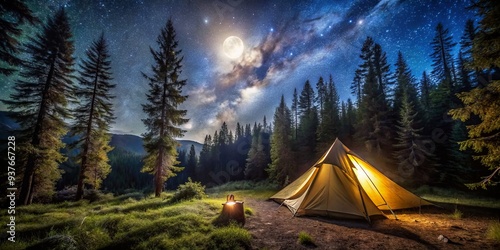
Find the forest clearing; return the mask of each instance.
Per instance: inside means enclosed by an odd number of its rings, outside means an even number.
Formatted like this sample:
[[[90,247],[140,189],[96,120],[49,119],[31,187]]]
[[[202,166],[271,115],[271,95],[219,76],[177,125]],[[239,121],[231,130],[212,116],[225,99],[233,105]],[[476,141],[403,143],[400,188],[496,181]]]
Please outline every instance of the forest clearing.
[[[277,191],[268,184],[256,184],[249,182],[235,182],[207,190],[207,198],[188,200],[172,203],[173,192],[164,193],[157,199],[152,194],[132,193],[115,196],[100,194],[96,201],[83,200],[76,202],[65,202],[54,204],[34,204],[19,208],[16,231],[18,236],[16,243],[4,242],[0,244],[0,249],[182,249],[307,249],[314,246],[299,243],[299,233],[304,232],[311,236],[313,245],[320,249],[498,249],[500,242],[488,236],[488,230],[495,230],[497,238],[500,232],[498,226],[500,202],[494,199],[482,199],[457,193],[454,195],[460,199],[454,203],[437,203],[440,207],[423,207],[420,214],[418,209],[397,211],[398,221],[388,213],[386,218],[374,219],[371,224],[363,220],[332,219],[316,217],[294,217],[286,207],[267,199]],[[220,213],[227,194],[234,194],[237,200],[244,200],[246,223],[242,228],[237,225],[217,226],[215,222]],[[444,190],[421,189],[435,200],[451,195]],[[450,240],[447,244],[437,239],[442,234]],[[480,203],[485,207],[474,207],[470,205]],[[56,239],[51,244],[46,242],[48,238]],[[458,217],[454,209],[462,213]]]

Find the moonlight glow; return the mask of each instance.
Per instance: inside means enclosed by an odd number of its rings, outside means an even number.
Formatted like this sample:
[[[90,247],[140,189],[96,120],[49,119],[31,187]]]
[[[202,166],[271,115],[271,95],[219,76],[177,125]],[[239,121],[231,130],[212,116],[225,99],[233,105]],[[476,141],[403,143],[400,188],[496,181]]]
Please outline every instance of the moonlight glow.
[[[225,55],[232,59],[235,59],[241,56],[244,50],[244,46],[243,42],[239,37],[235,36],[229,36],[231,37],[226,38],[223,44],[223,50]]]

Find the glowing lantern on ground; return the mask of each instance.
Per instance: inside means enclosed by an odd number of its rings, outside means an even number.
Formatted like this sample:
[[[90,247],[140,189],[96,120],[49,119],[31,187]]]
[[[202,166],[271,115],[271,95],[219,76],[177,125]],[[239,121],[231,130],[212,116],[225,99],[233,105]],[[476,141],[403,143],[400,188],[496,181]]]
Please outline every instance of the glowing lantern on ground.
[[[241,225],[242,227],[245,223],[245,216],[244,212],[243,201],[238,201],[234,200],[234,195],[227,195],[227,199],[225,203],[222,203],[223,207],[221,215],[221,219],[230,223],[230,221],[234,221]]]

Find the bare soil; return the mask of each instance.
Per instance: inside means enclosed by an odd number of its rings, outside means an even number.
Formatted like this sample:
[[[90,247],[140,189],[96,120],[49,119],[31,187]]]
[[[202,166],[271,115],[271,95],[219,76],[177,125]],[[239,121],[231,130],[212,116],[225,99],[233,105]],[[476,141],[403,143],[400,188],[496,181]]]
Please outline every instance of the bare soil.
[[[499,219],[500,211],[496,210],[475,208],[458,208],[465,213],[461,219],[453,219],[450,215],[453,210],[435,207],[423,207],[420,215],[418,209],[407,211],[397,211],[397,221],[392,214],[387,214],[387,218],[374,219],[371,224],[364,220],[331,219],[316,217],[293,217],[290,211],[285,207],[273,201],[265,201],[253,199],[246,200],[244,205],[253,209],[254,215],[248,216],[244,227],[248,229],[253,236],[252,247],[258,249],[402,249],[500,249],[500,243],[486,238],[486,233],[488,226],[491,222]],[[303,230],[312,236],[315,246],[304,246],[298,243],[298,233]],[[450,240],[446,243],[437,238],[441,235]]]

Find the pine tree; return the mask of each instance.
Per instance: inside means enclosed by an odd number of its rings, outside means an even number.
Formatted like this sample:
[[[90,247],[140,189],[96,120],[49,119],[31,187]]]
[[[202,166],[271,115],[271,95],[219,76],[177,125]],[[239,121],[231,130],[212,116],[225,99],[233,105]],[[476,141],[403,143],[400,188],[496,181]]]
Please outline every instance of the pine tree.
[[[84,184],[89,184],[94,189],[99,189],[100,184],[110,171],[110,166],[108,162],[107,154],[112,148],[109,146],[110,136],[108,136],[110,125],[114,119],[113,114],[113,109],[111,101],[113,97],[110,92],[115,86],[111,82],[111,63],[106,41],[102,33],[98,40],[94,41],[91,46],[86,52],[87,59],[82,61],[80,68],[79,86],[76,91],[76,95],[79,99],[79,103],[74,112],[75,122],[72,128],[72,134],[80,136],[75,146],[79,148],[80,152],[77,158],[80,164],[80,173],[77,188],[76,199],[79,200],[83,197]]]
[[[314,102],[315,98],[315,94],[313,89],[308,79],[305,83],[304,87],[299,98],[298,105],[299,115],[300,113],[301,117],[311,112],[313,108],[315,108]]]
[[[471,87],[477,83],[480,71],[476,69],[472,69],[472,65],[471,64],[473,59],[472,56],[473,41],[475,38],[477,33],[477,29],[474,24],[474,20],[468,19],[466,22],[464,32],[462,36],[460,41],[459,62],[458,68],[461,81],[461,84],[464,89],[460,91],[470,91]]]
[[[260,123],[259,125],[255,124],[253,131],[251,147],[248,154],[247,163],[244,172],[246,179],[251,180],[264,180],[266,177],[266,172],[265,170],[270,162],[269,158],[269,154],[266,154],[266,146],[264,141],[266,140],[265,135],[266,133],[263,132],[263,127]]]
[[[328,98],[330,110],[331,111],[326,113],[332,117],[333,124],[332,127],[333,135],[332,140],[336,137],[337,137],[340,131],[340,100],[338,92],[336,88],[333,80],[332,75],[330,75],[328,85]]]
[[[408,91],[403,91],[401,100],[401,104],[397,129],[397,133],[394,156],[398,165],[399,173],[404,177],[408,178],[413,177],[413,181],[419,184],[423,184],[429,182],[429,179],[433,178],[435,174],[433,168],[425,168],[424,166],[429,166],[429,161],[432,156],[431,152],[425,147],[425,140],[421,134],[423,127],[419,125],[419,121],[416,119],[417,114],[411,101],[410,100]]]
[[[473,42],[472,51],[473,62],[471,65],[472,68],[482,69],[484,70],[492,68],[498,69],[500,64],[499,48],[500,46],[500,30],[498,29],[500,21],[500,7],[497,1],[491,0],[473,0],[472,7],[477,10],[478,15],[482,18],[479,22],[479,31],[475,34]]]
[[[420,103],[424,114],[428,114],[428,113],[430,109],[430,93],[432,89],[432,83],[426,72],[424,70],[420,83]]]
[[[452,171],[447,171],[447,178],[449,178],[449,181],[456,184],[460,187],[463,187],[463,183],[474,182],[474,173],[473,168],[476,164],[472,157],[473,150],[460,150],[459,142],[463,141],[467,139],[467,132],[466,123],[458,120],[453,122],[452,130],[450,134],[450,143],[449,152],[450,158],[449,163],[449,167]]]
[[[316,134],[319,121],[318,120],[318,114],[316,106],[314,105],[315,95],[313,88],[311,86],[309,81],[306,82],[299,98],[298,104],[298,108],[300,116],[299,131],[300,132],[298,136],[299,145],[303,146],[305,152],[311,153],[314,151],[316,144]]]
[[[461,150],[471,149],[480,154],[472,157],[477,160],[493,172],[480,182],[469,186],[471,188],[476,188],[480,186],[484,188],[491,184],[495,184],[497,175],[500,171],[500,147],[498,143],[500,140],[500,102],[500,80],[493,80],[483,87],[479,87],[467,92],[457,94],[458,98],[463,102],[464,107],[453,109],[449,112],[454,119],[458,119],[464,122],[468,120],[473,116],[479,116],[480,123],[468,126],[468,139],[459,143]],[[474,39],[472,49],[472,54],[473,60],[471,64],[472,68],[483,69],[500,68],[500,39],[500,7],[495,0],[478,0],[473,2],[473,6],[478,12],[481,17],[479,24],[479,31]]]
[[[457,78],[459,86],[457,86],[457,92],[470,91],[472,88],[472,82],[473,80],[471,79],[472,71],[467,68],[467,64],[471,62],[467,62],[463,55],[463,54],[460,50],[458,58],[458,78]]]
[[[355,75],[351,84],[351,92],[355,97],[356,95],[356,101],[359,107],[359,102],[361,101],[362,91],[363,82],[362,81],[363,77],[363,73],[362,69],[358,69],[355,71]]]
[[[219,137],[218,144],[220,147],[224,147],[228,145],[229,143],[229,130],[227,125],[224,121],[219,132]]]
[[[429,96],[430,106],[428,114],[427,130],[431,130],[436,131],[436,128],[444,132],[440,138],[438,143],[436,143],[436,148],[434,153],[436,156],[436,166],[439,166],[442,178],[438,181],[447,182],[450,180],[449,176],[453,175],[453,169],[445,164],[451,160],[451,157],[449,148],[451,144],[450,140],[453,123],[449,122],[448,119],[444,119],[451,108],[456,105],[457,101],[454,95],[457,87],[453,76],[453,60],[451,51],[456,44],[452,42],[452,38],[448,30],[444,28],[440,22],[436,28],[436,34],[431,43],[433,50],[431,57],[433,61],[432,68],[433,66],[432,75],[437,83],[436,87],[432,89]]]
[[[39,22],[27,5],[21,1],[17,0],[10,0],[8,1],[0,1],[0,10],[2,14],[0,17],[0,61],[3,62],[0,66],[0,74],[6,75],[10,75],[16,71],[15,67],[20,66],[22,62],[17,56],[20,45],[18,38],[22,33],[22,29],[19,27],[27,22],[33,25]]]
[[[294,140],[297,140],[298,124],[298,118],[299,120],[298,113],[298,97],[297,90],[298,89],[294,88],[291,110],[292,111],[293,123],[294,136]]]
[[[347,144],[353,142],[353,141],[355,130],[354,128],[356,123],[356,110],[350,98],[349,98],[346,103],[342,102],[342,114],[341,123],[342,125],[341,130],[339,133],[339,137],[343,142]]]
[[[291,149],[291,141],[292,137],[291,126],[291,120],[290,111],[286,105],[284,99],[283,95],[279,105],[276,109],[274,116],[274,128],[271,139],[271,162],[268,169],[269,178],[276,181],[281,185],[286,184],[285,182],[289,177],[294,169],[293,164],[293,157]]]
[[[339,134],[340,127],[339,108],[339,98],[335,87],[331,75],[330,76],[329,83],[325,87],[324,109],[320,113],[321,119],[318,128],[317,135],[318,141],[320,142],[317,146],[319,150],[330,145]]]
[[[64,10],[61,9],[41,27],[41,32],[29,40],[26,48],[29,58],[23,65],[20,75],[22,78],[16,82],[15,91],[5,103],[14,114],[12,118],[20,124],[21,128],[18,135],[18,142],[20,151],[16,163],[23,171],[22,184],[19,199],[21,204],[31,204],[34,197],[50,195],[53,191],[55,182],[60,178],[61,174],[58,165],[66,160],[59,150],[65,146],[61,140],[67,131],[64,119],[70,118],[70,114],[66,107],[71,98],[72,78],[74,60],[72,56],[74,49],[69,21]]]
[[[157,51],[150,49],[154,59],[154,63],[151,76],[143,73],[144,77],[149,81],[149,92],[147,95],[147,103],[142,105],[143,109],[147,116],[143,121],[147,129],[143,135],[145,147],[147,154],[143,171],[154,174],[155,190],[155,196],[159,197],[163,189],[164,183],[168,178],[173,176],[183,168],[176,167],[177,161],[177,143],[175,138],[182,137],[185,131],[178,127],[188,121],[185,117],[187,111],[177,107],[186,100],[187,96],[182,95],[182,88],[186,84],[186,80],[180,80],[179,75],[181,72],[181,63],[183,58],[179,56],[181,52],[178,48],[178,43],[176,39],[176,33],[171,19],[169,19],[166,25],[162,30],[157,40],[159,47]]]
[[[189,152],[189,153],[187,156],[187,163],[186,167],[187,171],[187,176],[191,178],[194,178],[196,174],[196,167],[198,163],[198,159],[197,158],[195,149],[194,145],[191,145]]]
[[[202,149],[200,153],[199,160],[198,169],[197,167],[196,175],[198,176],[198,180],[205,183],[209,181],[207,177],[208,174],[212,165],[212,159],[211,154],[212,148],[212,139],[210,135],[206,135],[204,141]]]
[[[245,127],[245,131],[244,135],[246,139],[250,140],[252,136],[251,128],[251,124],[246,124]]]
[[[317,92],[316,101],[317,105],[319,108],[319,113],[322,113],[325,107],[325,104],[327,96],[327,87],[324,82],[324,78],[320,77],[316,85]]]
[[[244,130],[242,126],[241,126],[239,122],[237,122],[236,132],[235,137],[235,141],[237,141],[244,137]]]
[[[395,65],[396,67],[394,75],[395,82],[394,99],[394,110],[400,111],[402,107],[403,97],[406,92],[406,96],[412,104],[417,114],[419,111],[417,96],[417,90],[414,83],[415,80],[408,65],[405,60],[401,52],[398,52],[398,56],[397,61]]]
[[[431,57],[433,61],[432,68],[433,66],[432,74],[435,79],[447,89],[452,92],[454,86],[452,74],[453,68],[452,64],[453,62],[453,58],[451,54],[452,49],[456,45],[453,41],[448,29],[445,29],[441,23],[439,23],[436,28],[436,34],[431,43],[433,50]]]
[[[389,79],[390,73],[390,67],[388,63],[386,53],[382,49],[381,45],[377,43],[373,47],[373,65],[375,73],[377,77],[378,86],[380,95],[380,101],[385,105],[383,106],[388,106],[387,101],[387,97],[388,87],[390,83]]]
[[[356,126],[357,127],[356,138],[359,143],[365,146],[368,151],[375,154],[373,155],[379,159],[388,161],[392,150],[391,146],[392,130],[386,91],[390,83],[388,75],[389,73],[385,54],[379,45],[375,43],[369,36],[363,45],[360,57],[363,60],[359,67],[363,83],[361,100],[359,101],[359,105],[358,113],[359,119]]]

